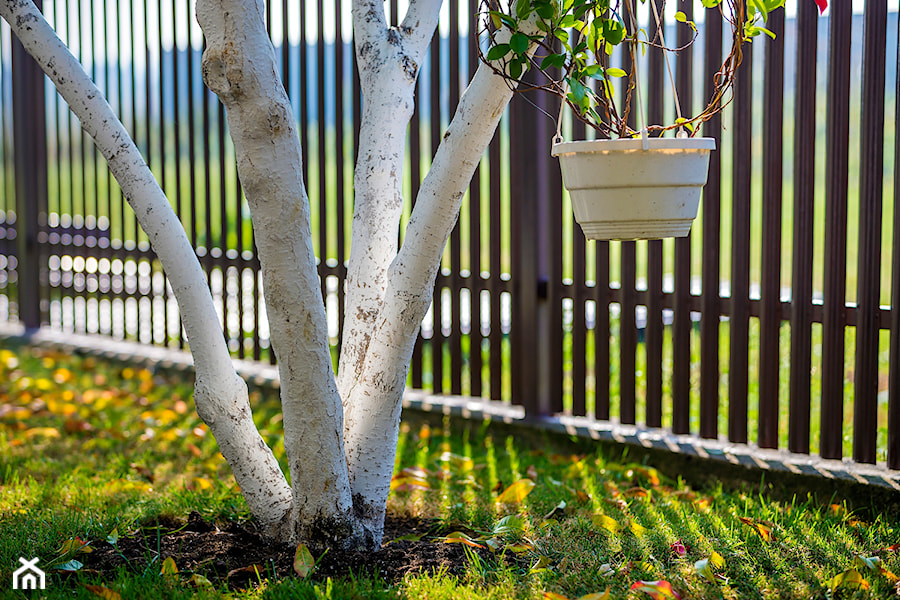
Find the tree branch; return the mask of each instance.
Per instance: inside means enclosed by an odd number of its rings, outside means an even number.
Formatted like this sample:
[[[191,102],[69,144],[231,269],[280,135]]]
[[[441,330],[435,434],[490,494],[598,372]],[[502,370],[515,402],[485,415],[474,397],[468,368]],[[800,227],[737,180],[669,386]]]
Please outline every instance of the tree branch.
[[[462,96],[453,119],[446,131],[418,195],[402,246],[390,266],[387,274],[384,305],[368,334],[367,350],[355,384],[345,398],[345,440],[353,494],[358,511],[383,511],[389,488],[398,432],[401,399],[419,326],[431,302],[435,279],[446,242],[458,218],[461,203],[475,170],[513,93],[508,81],[487,65],[482,63]]]
[[[440,9],[444,0],[411,0],[404,18],[400,26],[400,31],[407,41],[410,53],[423,57],[433,38],[440,16]]]
[[[233,472],[253,513],[270,534],[280,526],[291,508],[291,492],[274,457],[259,435],[251,418],[246,385],[234,371],[203,271],[177,216],[127,131],[83,68],[30,0],[2,0],[0,12],[15,34],[49,77],[101,151],[164,267],[177,299],[192,353],[196,372],[195,397],[198,412],[208,424]]]
[[[360,21],[355,13],[356,26],[367,30],[368,34],[357,38],[356,45],[363,99],[363,109],[358,147],[358,158],[354,173],[354,213],[351,246],[346,286],[346,304],[343,339],[338,378],[339,390],[346,404],[362,370],[370,338],[385,300],[386,276],[387,270],[397,251],[399,224],[403,206],[402,182],[408,125],[414,109],[415,86],[420,66],[438,21],[440,0],[420,0],[414,11],[422,12],[430,9],[434,13],[413,17],[416,26],[407,32]],[[384,5],[378,3],[382,18]]]
[[[358,49],[374,46],[379,46],[384,43],[384,36],[388,28],[385,14],[383,0],[353,0],[351,10],[353,25],[353,30],[357,48],[357,57],[360,62],[359,67],[360,75],[367,71],[365,64],[366,53],[360,53]]]
[[[278,74],[274,50],[266,31],[262,0],[197,0],[197,16],[207,41],[203,59],[203,78],[225,105],[242,185],[250,207],[263,278],[265,298],[273,349],[278,359],[286,448],[292,479],[297,536],[309,544],[333,545],[336,539],[351,546],[357,544],[347,468],[342,441],[343,413],[332,366],[324,305],[319,285],[310,226],[310,206],[302,180],[301,149],[289,100]]]

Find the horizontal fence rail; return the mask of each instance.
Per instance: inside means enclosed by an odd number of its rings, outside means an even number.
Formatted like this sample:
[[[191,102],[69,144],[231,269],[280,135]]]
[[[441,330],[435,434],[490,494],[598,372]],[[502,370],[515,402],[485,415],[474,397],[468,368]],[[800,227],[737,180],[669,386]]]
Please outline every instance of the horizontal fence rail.
[[[746,53],[730,106],[704,126],[703,134],[717,139],[699,215],[688,238],[642,242],[588,242],[576,222],[550,150],[559,100],[531,93],[517,95],[478,167],[443,258],[432,303],[415,347],[408,385],[437,394],[468,395],[523,405],[527,416],[567,414],[800,453],[900,468],[900,310],[900,227],[898,17],[896,2],[869,0],[858,14],[850,2],[834,2],[822,17],[812,1],[799,0],[769,17],[775,39],[758,39]],[[0,318],[34,327],[100,335],[178,348],[185,344],[176,303],[161,266],[106,166],[71,113],[2,24],[0,33]],[[44,0],[42,9],[109,99],[147,159],[185,226],[208,278],[229,347],[236,357],[273,363],[252,227],[239,183],[224,110],[201,78],[202,37],[190,4],[165,0]],[[267,22],[302,141],[304,178],[311,200],[313,233],[332,344],[340,344],[353,204],[353,168],[362,107],[347,0],[312,3],[269,0]],[[417,104],[409,129],[403,225],[465,84],[477,67],[477,0],[450,0],[418,79]],[[661,26],[672,45],[686,46],[692,32],[673,19],[676,9],[698,23],[699,36],[686,50],[667,56],[652,47],[637,63],[648,121],[673,122],[676,90],[684,113],[704,105],[729,40],[716,11],[696,1],[669,0]],[[582,124],[564,121],[565,139],[593,138]],[[642,27],[658,28],[648,4],[637,7]],[[386,5],[391,24],[402,20],[396,1]]]

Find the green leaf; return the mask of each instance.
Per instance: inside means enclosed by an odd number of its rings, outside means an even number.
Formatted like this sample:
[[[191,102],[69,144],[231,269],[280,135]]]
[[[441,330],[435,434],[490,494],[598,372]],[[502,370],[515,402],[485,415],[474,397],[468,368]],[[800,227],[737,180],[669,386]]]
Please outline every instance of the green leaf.
[[[541,62],[540,66],[541,70],[552,67],[562,68],[565,63],[565,55],[559,54],[550,54],[545,57]]]
[[[518,80],[521,76],[523,71],[523,63],[518,60],[512,60],[509,64],[509,76],[514,79]]]
[[[865,590],[869,588],[867,580],[855,569],[849,569],[832,578],[828,584],[832,592],[840,588],[844,588],[854,590]]]
[[[514,31],[518,28],[516,20],[511,16],[505,13],[497,11],[490,11],[489,13],[493,19],[498,19],[501,23],[505,24],[508,28]],[[495,20],[495,26],[499,28],[500,26]]]
[[[706,8],[715,8],[719,6],[721,4],[722,0],[701,0],[702,5]]]
[[[749,11],[752,16],[754,10],[759,12],[762,16],[763,20],[766,20],[768,16],[768,11],[765,3],[760,0],[748,0],[748,5]]]
[[[606,68],[605,72],[606,76],[611,77],[619,78],[627,76],[627,72],[620,68],[616,67]]]
[[[494,526],[492,532],[495,536],[499,535],[516,534],[520,534],[524,532],[525,522],[523,518],[517,515],[507,515],[499,520]]]
[[[117,544],[119,538],[119,534],[116,526],[109,534],[106,539],[107,542],[113,545]]]
[[[77,571],[81,569],[84,565],[80,561],[76,560],[71,560],[57,566],[55,570],[66,571]]]
[[[876,573],[880,573],[882,568],[880,558],[876,556],[868,557],[864,557],[860,555],[854,555],[853,568],[861,571],[868,570]]]
[[[567,30],[563,29],[558,29],[553,32],[555,37],[565,44],[569,39],[569,34]]]
[[[686,14],[682,11],[677,11],[674,16],[675,20],[683,23],[687,22]]]
[[[515,54],[522,56],[527,52],[530,41],[529,37],[521,32],[517,32],[511,36],[509,46]]]
[[[497,60],[504,57],[509,53],[511,49],[509,44],[501,43],[489,49],[486,57],[489,61],[493,60]]]
[[[574,79],[570,79],[568,82],[572,93],[572,95],[576,104],[580,104],[585,96],[587,90],[586,90],[585,86],[578,81]]]
[[[555,3],[546,2],[548,3],[541,3],[535,6],[535,12],[543,19],[552,19],[556,16],[556,12]]]
[[[492,21],[493,25],[496,29],[500,28],[502,24],[501,14],[497,11],[489,11],[489,14]]]
[[[306,578],[312,571],[315,565],[315,561],[310,551],[306,545],[301,542],[297,547],[293,564],[293,568],[299,577]]]
[[[527,19],[530,14],[532,9],[530,0],[517,0],[515,7],[516,16],[521,20]]]
[[[603,38],[609,43],[615,46],[622,42],[626,34],[626,30],[623,24],[613,19],[602,19]]]
[[[589,65],[582,69],[581,74],[583,76],[602,80],[604,79],[603,66],[594,64],[596,65]]]

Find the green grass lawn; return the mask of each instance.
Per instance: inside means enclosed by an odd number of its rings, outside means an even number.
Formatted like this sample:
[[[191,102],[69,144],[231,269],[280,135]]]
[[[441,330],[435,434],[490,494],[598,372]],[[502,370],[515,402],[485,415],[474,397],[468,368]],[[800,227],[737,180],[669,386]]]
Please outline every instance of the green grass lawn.
[[[408,576],[391,585],[366,572],[339,579],[262,576],[249,590],[194,585],[191,572],[162,577],[160,561],[128,565],[111,574],[81,569],[69,574],[58,569],[79,560],[80,542],[96,545],[152,529],[160,519],[183,523],[191,510],[217,522],[249,520],[248,510],[209,432],[194,413],[191,384],[178,375],[153,372],[93,358],[16,346],[0,351],[0,597],[35,598],[39,593],[13,591],[9,582],[20,557],[40,557],[49,574],[46,598],[97,598],[102,587],[123,598],[216,597],[243,598],[575,598],[609,591],[608,598],[673,598],[663,583],[641,590],[639,582],[666,582],[683,598],[887,598],[897,593],[895,573],[900,572],[900,516],[857,516],[838,498],[817,505],[799,488],[793,501],[777,501],[762,495],[751,481],[742,491],[717,488],[691,489],[684,481],[668,480],[652,466],[612,458],[592,446],[510,433],[485,424],[460,425],[411,419],[401,426],[394,490],[387,503],[390,516],[436,519],[435,543],[466,544],[468,558],[462,574],[440,571]],[[273,392],[252,391],[258,427],[280,461],[285,462],[277,399]]]

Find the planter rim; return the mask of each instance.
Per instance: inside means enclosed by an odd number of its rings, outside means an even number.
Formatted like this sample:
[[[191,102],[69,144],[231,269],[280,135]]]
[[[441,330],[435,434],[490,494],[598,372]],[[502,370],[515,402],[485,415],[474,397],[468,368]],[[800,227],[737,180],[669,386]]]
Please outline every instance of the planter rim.
[[[579,153],[602,153],[635,150],[642,151],[643,140],[639,138],[624,138],[612,140],[593,140],[564,142],[553,144],[551,156],[569,155]],[[649,138],[649,151],[658,150],[714,150],[716,146],[716,138]]]

